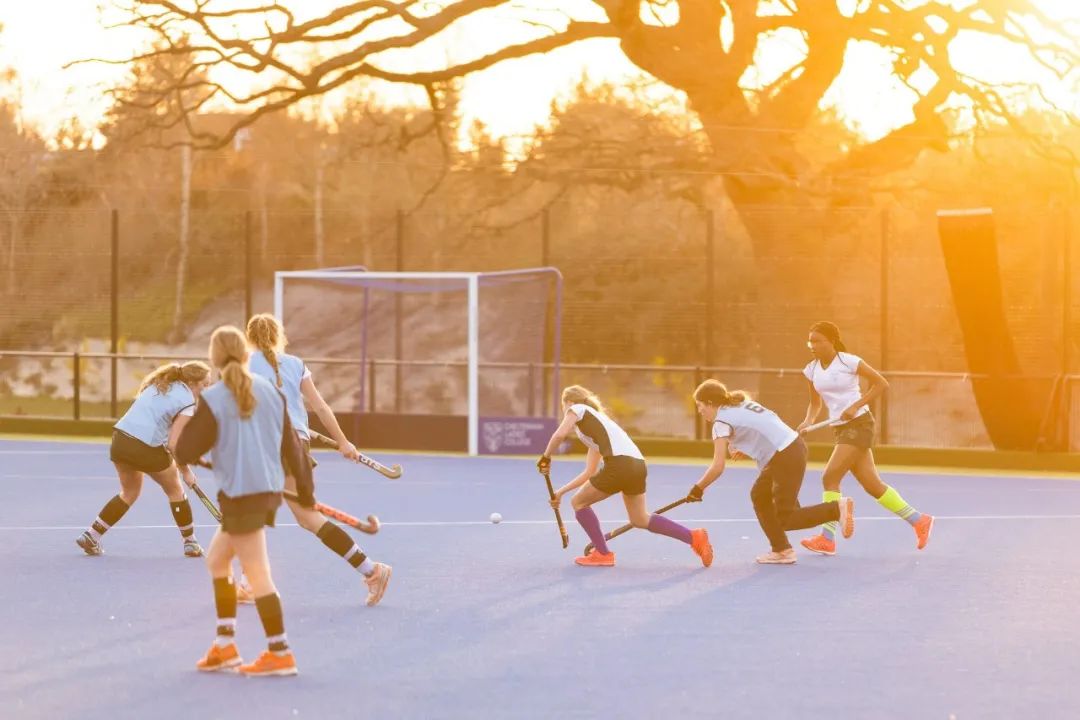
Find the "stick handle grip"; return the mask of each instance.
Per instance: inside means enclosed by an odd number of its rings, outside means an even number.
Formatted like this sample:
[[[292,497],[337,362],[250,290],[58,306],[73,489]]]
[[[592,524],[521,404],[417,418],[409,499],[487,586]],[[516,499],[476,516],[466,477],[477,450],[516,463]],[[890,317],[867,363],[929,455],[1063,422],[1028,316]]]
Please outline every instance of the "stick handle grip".
[[[569,538],[561,516],[561,511],[557,508],[553,508],[561,538],[563,549],[567,548],[569,544]],[[553,487],[551,482],[549,473],[545,472],[544,476],[550,500],[555,500],[555,495]]]

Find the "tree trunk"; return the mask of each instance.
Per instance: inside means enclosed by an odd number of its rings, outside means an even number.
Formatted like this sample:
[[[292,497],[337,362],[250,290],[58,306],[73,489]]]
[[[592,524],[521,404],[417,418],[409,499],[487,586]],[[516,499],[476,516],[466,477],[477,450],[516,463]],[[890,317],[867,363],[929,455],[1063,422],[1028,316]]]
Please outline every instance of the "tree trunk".
[[[191,146],[186,145],[181,147],[181,188],[179,230],[178,240],[179,250],[176,271],[176,292],[173,323],[173,335],[178,335],[181,326],[183,306],[184,287],[189,256],[190,238],[190,207],[193,159]]]

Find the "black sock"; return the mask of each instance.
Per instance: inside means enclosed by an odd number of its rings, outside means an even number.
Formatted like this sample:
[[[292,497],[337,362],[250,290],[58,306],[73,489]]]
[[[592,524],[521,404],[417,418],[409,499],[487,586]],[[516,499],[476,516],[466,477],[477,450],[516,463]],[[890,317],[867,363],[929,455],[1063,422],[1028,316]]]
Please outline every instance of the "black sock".
[[[268,647],[271,652],[280,653],[288,651],[288,645],[284,628],[283,613],[280,598],[277,593],[255,598],[256,608],[263,626],[268,642]]]
[[[184,539],[188,539],[194,536],[194,527],[192,511],[188,500],[186,497],[182,501],[170,504],[173,517]]]
[[[231,641],[235,634],[235,629],[237,609],[237,598],[235,586],[231,577],[213,578],[213,585],[217,618],[217,637],[222,638],[227,638]]]
[[[112,498],[102,509],[95,521],[91,524],[91,529],[99,535],[103,535],[123,517],[131,507],[118,495]]]
[[[354,568],[358,568],[365,560],[366,556],[345,531],[328,519],[320,528],[317,533],[317,537],[331,550],[345,559]]]

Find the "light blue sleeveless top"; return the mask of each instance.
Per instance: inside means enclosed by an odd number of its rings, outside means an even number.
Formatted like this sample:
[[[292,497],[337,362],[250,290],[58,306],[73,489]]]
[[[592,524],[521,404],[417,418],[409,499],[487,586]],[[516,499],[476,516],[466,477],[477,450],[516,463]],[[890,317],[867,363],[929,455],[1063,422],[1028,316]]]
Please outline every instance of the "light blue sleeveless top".
[[[139,394],[131,406],[114,427],[152,447],[159,447],[167,444],[171,427],[176,417],[181,414],[193,415],[195,407],[195,396],[185,382],[173,382],[165,393],[160,393],[154,385],[150,385]]]
[[[217,422],[217,440],[211,451],[215,477],[222,492],[231,498],[265,492],[282,492],[285,480],[281,449],[284,427],[285,401],[273,384],[258,376],[252,376],[252,390],[256,400],[255,410],[250,418],[240,419],[238,406],[230,390],[220,381],[203,391],[202,398]]]
[[[281,380],[280,390],[285,397],[292,427],[305,439],[309,439],[307,412],[305,408],[300,386],[302,381],[309,373],[303,361],[294,355],[282,353],[277,355],[279,373]],[[264,378],[277,387],[277,379],[274,370],[261,351],[253,351],[250,356],[249,369],[251,373]]]

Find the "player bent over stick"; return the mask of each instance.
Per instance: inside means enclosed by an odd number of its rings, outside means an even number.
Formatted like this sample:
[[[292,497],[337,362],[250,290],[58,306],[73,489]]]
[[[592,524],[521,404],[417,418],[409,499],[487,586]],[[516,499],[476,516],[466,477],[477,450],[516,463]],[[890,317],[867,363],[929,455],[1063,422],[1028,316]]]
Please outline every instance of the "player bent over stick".
[[[756,460],[760,473],[751,490],[751,500],[760,525],[771,545],[771,551],[758,557],[756,561],[763,564],[795,564],[796,556],[784,531],[812,527],[828,521],[838,521],[845,537],[850,537],[854,529],[853,500],[845,497],[805,508],[799,505],[798,496],[806,469],[807,449],[803,439],[773,412],[754,402],[742,391],[729,392],[723,383],[710,378],[697,387],[693,395],[698,411],[706,421],[712,423],[714,458],[702,477],[691,489],[688,496],[695,501],[700,501],[706,489],[723,473],[729,447]]]
[[[285,399],[271,383],[247,371],[248,353],[243,334],[234,327],[224,326],[212,333],[209,353],[212,364],[221,372],[221,381],[203,391],[194,416],[179,438],[175,452],[179,461],[193,463],[209,450],[220,490],[218,496],[222,520],[210,545],[206,562],[212,578],[217,616],[217,635],[211,648],[197,664],[200,671],[215,671],[235,668],[244,675],[293,675],[298,671],[286,638],[281,601],[271,576],[264,527],[272,526],[285,484],[284,460],[294,478],[301,506],[311,507],[314,503],[311,469],[287,415]],[[255,605],[267,637],[268,649],[254,663],[243,665],[235,643],[237,595],[230,568],[232,557],[237,556],[255,594]]]
[[[588,449],[584,470],[570,482],[557,490],[550,504],[557,510],[564,495],[580,487],[571,500],[576,518],[592,542],[594,549],[586,555],[574,560],[579,566],[615,566],[615,554],[609,550],[598,518],[591,506],[617,493],[622,493],[629,520],[635,527],[671,537],[690,545],[706,568],[712,564],[713,551],[705,529],[691,530],[667,518],[648,512],[645,495],[647,468],[643,455],[627,433],[607,415],[598,397],[586,388],[575,385],[564,389],[562,395],[564,419],[551,438],[537,466],[542,475],[549,473],[552,454],[573,429]],[[597,472],[602,459],[603,467]]]
[[[180,531],[185,555],[189,557],[201,557],[203,552],[195,536],[191,507],[180,482],[181,477],[190,488],[195,482],[195,476],[186,465],[178,468],[169,452],[194,412],[196,400],[209,381],[210,367],[201,362],[189,362],[182,365],[174,363],[161,366],[145,377],[130,408],[115,425],[110,448],[110,458],[116,469],[120,483],[120,493],[108,501],[92,524],[76,541],[87,555],[95,556],[103,554],[101,537],[124,516],[140,495],[144,474],[149,475],[164,491],[169,501],[172,515]]]
[[[332,437],[344,457],[355,462],[359,456],[357,449],[345,436],[331,409],[319,392],[303,360],[284,352],[287,341],[283,327],[272,314],[261,314],[251,317],[246,328],[246,340],[253,350],[249,364],[250,371],[275,385],[285,398],[292,427],[310,465],[310,444],[305,401],[315,412]],[[367,589],[366,605],[374,606],[383,598],[393,569],[387,564],[372,561],[342,528],[311,507],[305,507],[287,498],[286,502],[301,527],[313,534],[326,546],[364,576]],[[290,492],[296,492],[294,477],[287,473],[285,489]]]

